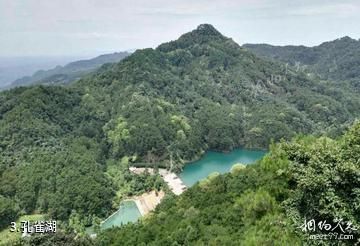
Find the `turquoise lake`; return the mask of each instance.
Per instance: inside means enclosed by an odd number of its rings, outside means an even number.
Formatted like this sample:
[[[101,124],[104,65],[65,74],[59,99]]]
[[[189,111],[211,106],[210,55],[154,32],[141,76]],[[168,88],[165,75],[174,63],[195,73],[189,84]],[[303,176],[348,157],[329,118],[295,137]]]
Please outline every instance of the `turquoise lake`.
[[[257,151],[242,149],[236,149],[228,153],[225,153],[209,151],[200,159],[194,162],[188,164],[184,167],[183,171],[179,176],[185,185],[189,187],[193,185],[198,181],[205,178],[210,174],[214,172],[224,173],[229,172],[232,166],[237,163],[250,164],[262,158],[266,153],[265,151]]]
[[[183,172],[178,176],[181,178],[185,185],[189,187],[193,185],[198,181],[205,178],[210,174],[214,172],[224,173],[229,172],[232,166],[237,163],[250,164],[260,159],[265,155],[266,151],[257,151],[242,149],[236,149],[228,153],[215,152],[211,151],[206,152],[202,158],[197,161],[190,163],[185,166]],[[141,215],[134,201],[125,201],[122,202],[118,211],[110,217],[101,225],[101,229],[105,229],[124,224],[137,221],[141,216]]]
[[[140,212],[137,207],[136,203],[133,201],[123,201],[120,205],[120,207],[118,211],[110,217],[103,223],[101,225],[101,229],[105,229],[110,228],[113,226],[119,226],[123,224],[126,224],[130,222],[134,222],[138,220],[141,216]]]

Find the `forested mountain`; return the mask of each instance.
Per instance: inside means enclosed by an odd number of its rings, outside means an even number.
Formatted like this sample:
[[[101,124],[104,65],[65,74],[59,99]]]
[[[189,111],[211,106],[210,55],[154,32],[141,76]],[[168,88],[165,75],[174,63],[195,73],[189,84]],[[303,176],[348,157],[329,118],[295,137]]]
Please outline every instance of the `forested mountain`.
[[[360,95],[349,86],[340,86],[335,82],[320,79],[279,63],[260,58],[221,34],[212,25],[204,24],[191,32],[184,34],[177,40],[162,44],[155,49],[138,50],[118,63],[104,65],[92,74],[66,86],[48,86],[40,85],[17,88],[0,93],[0,199],[1,227],[5,227],[13,219],[21,214],[35,212],[48,214],[54,219],[62,220],[65,224],[69,218],[79,217],[88,225],[97,217],[103,217],[111,212],[111,208],[118,205],[113,202],[126,196],[161,186],[156,177],[140,177],[129,174],[128,165],[165,166],[179,172],[186,161],[198,158],[205,150],[227,151],[239,146],[267,149],[272,140],[277,142],[282,138],[288,140],[300,133],[338,137],[360,114]],[[273,200],[274,193],[265,194],[277,212],[278,197]],[[224,228],[209,228],[208,234],[219,229],[219,236]],[[279,190],[283,188],[284,183],[279,181]],[[269,181],[275,173],[269,173]]]
[[[307,76],[307,74],[286,68],[280,64],[263,60],[242,48],[230,39],[223,36],[210,25],[201,25],[195,30],[182,36],[178,40],[163,44],[156,49],[139,50],[122,62],[104,67],[93,77],[83,79],[77,84],[89,90],[89,98],[101,87],[106,97],[96,104],[97,108],[107,100],[111,101],[111,119],[104,128],[111,142],[113,154],[122,156],[126,152],[145,157],[149,151],[158,158],[162,159],[170,154],[169,148],[176,149],[175,154],[181,160],[189,160],[205,149],[227,150],[240,145],[255,148],[266,148],[273,138],[276,142],[281,138],[289,139],[297,133],[331,134],[337,136],[340,130],[359,116],[360,108],[358,94],[345,87],[340,87],[335,83]],[[113,135],[122,132],[123,137],[116,139]],[[140,141],[145,133],[148,137]]]
[[[113,63],[121,61],[124,58],[130,54],[127,52],[120,52],[116,53],[102,55],[88,60],[83,60],[72,62],[64,66],[56,66],[55,68],[47,70],[40,70],[36,72],[31,76],[26,76],[22,78],[16,80],[9,86],[11,87],[28,85],[33,84],[63,84],[71,82],[95,70],[105,63]]]
[[[245,44],[243,47],[262,57],[274,59],[294,65],[303,70],[319,74],[323,79],[344,80],[350,80],[359,89],[360,85],[359,81],[360,77],[360,40],[356,40],[346,36],[346,37],[323,43],[321,45],[313,47],[297,46],[274,46],[266,44]]]

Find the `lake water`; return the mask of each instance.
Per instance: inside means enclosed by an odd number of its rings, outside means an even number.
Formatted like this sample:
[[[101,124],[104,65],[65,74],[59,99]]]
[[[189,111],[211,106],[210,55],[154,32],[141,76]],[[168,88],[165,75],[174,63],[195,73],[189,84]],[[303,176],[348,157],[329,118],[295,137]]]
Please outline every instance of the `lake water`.
[[[257,151],[242,149],[236,149],[228,153],[225,153],[209,151],[200,159],[194,162],[188,164],[184,167],[183,171],[179,176],[185,185],[189,187],[193,185],[198,181],[205,178],[210,174],[214,172],[224,173],[229,172],[232,166],[237,163],[250,164],[260,159],[264,156],[266,152],[262,151]]]
[[[185,166],[183,171],[179,176],[186,186],[190,187],[198,181],[205,178],[210,174],[214,172],[224,173],[229,172],[232,166],[237,163],[250,164],[262,158],[266,152],[262,151],[256,151],[241,149],[236,149],[228,153],[225,153],[209,151],[199,160],[188,164]],[[141,216],[141,215],[134,201],[125,201],[122,202],[118,211],[110,217],[101,225],[101,229],[105,229],[124,224],[137,221]]]
[[[119,210],[105,221],[105,222],[101,224],[101,229],[105,229],[110,228],[113,226],[119,226],[123,224],[126,224],[130,222],[134,222],[138,220],[141,216],[136,204],[134,201],[124,201],[122,202],[121,202]]]

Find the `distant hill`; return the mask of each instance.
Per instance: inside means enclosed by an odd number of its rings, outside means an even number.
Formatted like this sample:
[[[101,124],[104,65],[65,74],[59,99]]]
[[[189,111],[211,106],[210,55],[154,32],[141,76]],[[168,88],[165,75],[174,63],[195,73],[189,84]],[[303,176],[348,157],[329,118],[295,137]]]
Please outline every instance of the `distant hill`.
[[[87,60],[81,60],[70,63],[64,66],[56,66],[55,68],[48,70],[40,70],[36,72],[31,76],[26,76],[16,80],[12,83],[10,87],[22,86],[26,85],[35,84],[63,84],[68,83],[77,79],[95,70],[105,63],[113,63],[118,62],[129,55],[129,52],[118,52],[116,53],[101,55],[97,57]]]
[[[288,63],[297,67],[305,71],[317,73],[323,79],[360,81],[360,40],[356,40],[346,36],[347,37],[340,38],[333,41],[325,42],[318,46],[311,47],[299,46],[274,46],[266,44],[245,44],[243,47],[255,53],[255,54],[264,58],[268,58]],[[357,86],[359,86],[359,82],[357,82]]]
[[[41,69],[45,70],[50,69],[58,65],[64,65],[70,62],[82,59],[82,57],[57,56],[26,56],[4,57],[0,56],[0,89],[9,86],[13,81],[22,77],[30,75],[37,71]]]

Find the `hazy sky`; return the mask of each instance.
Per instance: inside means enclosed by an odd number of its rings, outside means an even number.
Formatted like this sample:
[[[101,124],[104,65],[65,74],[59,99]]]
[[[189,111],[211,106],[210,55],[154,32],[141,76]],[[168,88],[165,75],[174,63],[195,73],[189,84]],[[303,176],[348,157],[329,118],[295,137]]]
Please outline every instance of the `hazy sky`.
[[[314,45],[346,35],[360,39],[360,0],[338,0],[332,1],[310,0],[203,0],[133,0],[129,1],[115,0],[0,0],[0,56],[25,56],[54,55],[69,56],[94,55],[108,52],[147,47],[154,47],[163,42],[175,39],[182,33],[190,31],[202,23],[210,23],[226,36],[231,37],[240,44],[245,43],[297,44]]]

